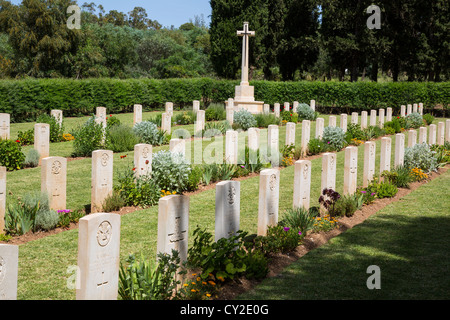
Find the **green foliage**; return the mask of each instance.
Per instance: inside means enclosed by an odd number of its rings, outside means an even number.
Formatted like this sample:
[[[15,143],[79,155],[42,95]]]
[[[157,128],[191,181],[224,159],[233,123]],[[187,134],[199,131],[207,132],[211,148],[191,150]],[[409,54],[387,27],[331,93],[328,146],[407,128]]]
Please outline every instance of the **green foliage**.
[[[340,150],[344,147],[345,139],[345,134],[344,130],[339,127],[333,127],[327,126],[329,127],[325,127],[323,132],[322,141],[328,144],[329,151],[330,150],[338,151]]]
[[[58,211],[59,217],[59,221],[57,227],[67,228],[69,227],[71,223],[78,223],[80,218],[81,218],[86,215],[83,211],[79,210],[74,211],[70,210],[60,210]]]
[[[317,119],[318,115],[318,113],[313,110],[309,105],[304,103],[300,103],[297,107],[296,112],[298,115],[298,119],[301,120],[307,120],[314,121]]]
[[[152,122],[148,121],[144,121],[134,125],[133,130],[135,134],[140,138],[140,142],[152,145],[158,146],[167,143],[167,138],[163,132],[159,130],[156,124]]]
[[[302,207],[298,208],[295,208],[284,211],[281,222],[279,224],[283,226],[295,229],[299,229],[302,234],[305,235],[310,231],[313,230],[315,221],[315,216],[308,210]]]
[[[238,163],[243,167],[250,172],[255,173],[259,173],[265,166],[261,158],[259,149],[255,151],[256,150],[252,150],[248,147],[245,147],[244,157],[242,159],[238,159]]]
[[[430,148],[434,153],[435,151],[435,156],[439,166],[442,167],[450,163],[450,142],[446,141],[445,141],[444,145],[440,145],[434,144],[436,145],[431,145]]]
[[[199,188],[199,184],[201,183],[203,175],[203,170],[201,166],[199,166],[191,165],[191,170],[189,174],[188,181],[186,189],[186,191],[195,191]]]
[[[367,195],[370,194],[371,197],[375,196],[375,197],[380,199],[385,198],[390,198],[394,197],[397,193],[398,192],[398,188],[394,185],[387,181],[382,181],[380,182],[376,180],[378,179],[374,179],[364,190]]]
[[[298,121],[298,114],[292,111],[283,110],[282,112],[281,110],[280,117],[282,121],[297,123]]]
[[[409,188],[410,184],[413,180],[411,174],[411,169],[405,166],[398,166],[389,171],[385,171],[382,173],[382,177],[384,178],[390,183],[394,185],[399,188]]]
[[[219,181],[225,181],[229,180],[235,176],[237,171],[237,166],[232,164],[223,163],[221,164],[216,163],[207,164],[203,165],[203,173],[202,180],[205,185]]]
[[[434,122],[435,117],[430,114],[424,114],[423,117],[424,122],[429,126],[430,125]]]
[[[328,144],[320,139],[313,138],[312,140],[311,138],[308,144],[308,155],[313,155],[322,153],[327,151],[328,149],[329,151]]]
[[[259,128],[268,128],[270,124],[271,125],[280,125],[281,123],[281,119],[273,114],[257,114],[253,117],[255,117],[257,124],[256,126]]]
[[[116,126],[120,126],[121,124],[120,120],[116,117],[111,115],[108,117],[106,117],[107,126],[107,130],[112,128]]]
[[[113,151],[113,152],[118,153],[130,151],[134,151],[134,146],[139,143],[139,139],[135,132],[131,127],[125,125],[117,124],[107,128],[106,133],[107,137],[107,141],[106,148]]]
[[[73,145],[73,149],[72,157],[90,157],[93,151],[102,149],[104,145],[103,142],[104,131],[102,123],[96,123],[95,116],[91,116],[83,125],[79,126],[71,132],[71,133],[75,139]]]
[[[205,128],[203,131],[202,136],[206,138],[209,138],[226,134],[226,130],[227,131],[233,128],[232,127],[229,123],[228,121],[223,121],[219,122],[208,122],[205,124]]]
[[[144,208],[152,206],[157,204],[160,198],[161,190],[157,185],[156,181],[149,176],[145,175],[141,175],[137,179],[135,173],[135,168],[128,167],[118,173],[118,183],[114,185],[114,189],[123,200],[126,206],[139,206]],[[121,203],[119,198],[111,199],[112,203]]]
[[[130,255],[126,261],[128,265],[121,264],[119,272],[119,297],[123,300],[167,300],[176,299],[177,295],[176,291],[177,287],[181,283],[177,278],[181,262],[178,251],[173,250],[171,255],[159,253],[157,257],[158,260],[156,268],[152,268],[152,263],[148,261],[142,256],[140,261],[136,259],[135,255]]]
[[[383,129],[378,126],[369,126],[369,127],[364,129],[363,131],[364,135],[364,139],[363,140],[367,141],[371,140],[376,139],[381,136],[385,134],[385,133],[384,129]]]
[[[21,144],[23,146],[31,145],[34,144],[34,129],[29,129],[31,130],[23,131],[19,131],[18,134],[18,138],[17,142]]]
[[[305,236],[301,232],[299,228],[284,227],[280,225],[270,226],[268,227],[266,236],[262,237],[255,238],[255,247],[261,250],[265,255],[269,255],[275,253],[287,253],[292,251],[300,245],[301,240]]]
[[[24,162],[24,166],[33,168],[38,166],[39,164],[40,156],[39,152],[35,149],[30,149],[27,153]]]
[[[340,217],[344,216],[349,217],[353,216],[353,215],[357,210],[361,208],[364,200],[364,195],[358,194],[357,193],[353,195],[345,195],[339,198],[334,207],[334,209],[333,216]]]
[[[205,111],[205,117],[206,121],[221,121],[226,119],[226,111],[224,105],[215,103],[209,106]]]
[[[193,124],[196,120],[196,114],[194,111],[190,110],[191,111],[185,111],[182,113],[177,114],[174,118],[174,123],[178,125],[184,125]]]
[[[241,109],[241,110],[234,112],[234,119],[233,117],[234,124],[239,125],[237,126],[246,132],[249,128],[256,127],[257,123],[255,117],[248,111],[244,109]]]
[[[345,139],[349,145],[352,139],[360,140],[364,140],[365,138],[364,132],[363,131],[359,125],[351,123],[352,124],[348,124],[347,128],[347,132],[345,134]]]
[[[436,156],[436,152],[432,151],[429,145],[425,143],[417,144],[412,147],[405,148],[404,166],[410,169],[417,168],[423,170],[426,174],[432,171],[436,171],[438,166],[438,162]]]
[[[180,193],[188,189],[189,177],[191,171],[191,167],[187,162],[183,154],[179,153],[174,153],[163,150],[153,154],[152,165],[152,178],[161,190],[170,191]]]
[[[118,211],[123,207],[125,206],[125,201],[122,197],[120,193],[117,189],[112,192],[112,194],[106,197],[102,205],[102,212],[108,213]]]
[[[406,123],[404,128],[406,129],[410,129],[412,128],[416,129],[422,126],[423,124],[423,120],[422,116],[418,113],[409,113],[405,118],[405,123]]]
[[[402,128],[402,125],[399,119],[395,118],[391,121],[385,122],[384,127],[386,128],[384,129],[392,128],[394,131],[394,133],[400,133]]]
[[[58,123],[56,118],[50,115],[46,114],[42,114],[36,119],[36,123],[42,123],[49,124],[50,126],[50,142],[61,142],[63,138],[64,130],[64,122],[61,123],[61,125]]]
[[[10,140],[0,140],[0,165],[7,168],[8,171],[13,171],[22,169],[24,164],[25,159],[25,155],[22,151],[22,148],[20,144],[14,141]]]

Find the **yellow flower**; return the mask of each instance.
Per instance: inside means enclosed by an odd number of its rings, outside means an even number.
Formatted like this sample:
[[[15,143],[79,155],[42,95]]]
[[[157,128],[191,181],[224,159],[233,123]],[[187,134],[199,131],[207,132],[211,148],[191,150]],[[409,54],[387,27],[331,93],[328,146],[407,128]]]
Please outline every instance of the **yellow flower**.
[[[207,297],[211,297],[211,294],[207,293],[206,294]]]
[[[208,283],[214,286],[216,285],[216,283],[212,281],[208,281]]]
[[[184,284],[184,287],[188,287],[189,285],[188,284]]]
[[[191,292],[196,292],[196,290],[194,289],[192,289]]]
[[[193,285],[196,285],[196,283],[194,282],[190,283]]]
[[[199,277],[197,277],[197,281],[201,281],[201,278]]]

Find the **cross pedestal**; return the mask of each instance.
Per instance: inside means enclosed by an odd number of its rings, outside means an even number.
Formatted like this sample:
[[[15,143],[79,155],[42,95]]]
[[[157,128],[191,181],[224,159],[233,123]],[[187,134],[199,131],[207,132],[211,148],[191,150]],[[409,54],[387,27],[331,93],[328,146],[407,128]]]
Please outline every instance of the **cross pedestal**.
[[[237,35],[243,37],[242,59],[241,81],[240,85],[235,87],[234,108],[235,112],[241,109],[244,109],[254,114],[263,113],[264,102],[259,101],[255,101],[254,94],[254,87],[249,85],[248,77],[249,63],[249,37],[255,36],[255,31],[249,31],[249,23],[244,21],[244,27],[242,31],[237,31]],[[228,101],[225,101],[226,105],[228,106]]]

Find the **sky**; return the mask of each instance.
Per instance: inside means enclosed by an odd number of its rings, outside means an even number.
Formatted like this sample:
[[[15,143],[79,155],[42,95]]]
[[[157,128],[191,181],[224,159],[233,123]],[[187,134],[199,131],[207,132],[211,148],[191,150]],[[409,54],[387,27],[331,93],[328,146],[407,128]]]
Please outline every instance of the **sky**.
[[[200,16],[203,14],[206,25],[209,27],[211,11],[209,0],[127,0],[77,0],[78,5],[81,7],[85,2],[89,3],[93,2],[97,5],[101,4],[104,8],[106,13],[111,10],[115,10],[126,13],[130,12],[136,7],[142,7],[146,10],[149,19],[156,20],[164,27],[171,27],[172,25],[177,28],[184,23],[189,22],[190,18],[193,21],[195,16]],[[20,4],[23,0],[9,0],[15,4]]]

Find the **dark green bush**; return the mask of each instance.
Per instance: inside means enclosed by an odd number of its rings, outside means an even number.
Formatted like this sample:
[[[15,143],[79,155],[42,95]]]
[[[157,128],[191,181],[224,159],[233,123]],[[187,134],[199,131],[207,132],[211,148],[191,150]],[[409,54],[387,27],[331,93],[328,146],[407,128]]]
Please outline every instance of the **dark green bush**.
[[[113,152],[118,153],[130,151],[134,151],[134,146],[139,143],[139,139],[131,127],[124,125],[118,124],[120,125],[115,125],[111,127],[107,128],[107,142],[106,146],[108,150],[112,150]]]
[[[13,171],[23,169],[24,163],[26,157],[22,150],[20,143],[10,140],[0,140],[0,165],[7,168],[8,171]]]
[[[74,149],[72,155],[74,157],[90,157],[93,151],[103,149],[105,141],[103,140],[104,134],[104,130],[102,124],[96,123],[94,115],[82,125],[75,129],[71,133],[75,138],[73,146]]]
[[[18,137],[17,142],[21,144],[22,146],[26,146],[34,144],[34,129],[31,129],[23,132],[21,131],[18,132]]]
[[[37,118],[36,122],[38,123],[42,123],[49,124],[50,126],[50,141],[53,142],[60,142],[63,140],[64,128],[64,123],[63,121],[61,125],[57,122],[56,118],[50,115],[46,114],[42,114]]]

